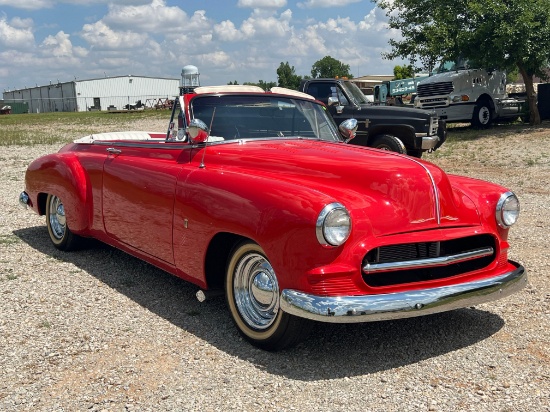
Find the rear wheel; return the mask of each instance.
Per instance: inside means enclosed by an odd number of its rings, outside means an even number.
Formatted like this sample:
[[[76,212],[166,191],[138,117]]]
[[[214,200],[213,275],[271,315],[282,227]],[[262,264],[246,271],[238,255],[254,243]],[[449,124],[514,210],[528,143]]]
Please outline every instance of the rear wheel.
[[[406,154],[407,152],[405,147],[402,141],[398,138],[392,135],[386,134],[375,137],[369,146],[377,149],[384,150],[393,151],[402,154]]]
[[[46,204],[46,220],[48,232],[51,240],[55,247],[58,249],[66,251],[71,250],[76,248],[80,240],[80,237],[72,233],[67,225],[64,206],[60,198],[52,194],[48,194]]]
[[[493,117],[490,103],[486,98],[477,102],[474,111],[472,119],[472,126],[479,128],[485,128],[489,127],[492,121]]]
[[[256,346],[268,350],[278,350],[292,346],[300,341],[312,326],[310,321],[290,315],[282,311],[279,306],[280,292],[277,277],[271,265],[260,246],[250,241],[246,241],[238,245],[234,250],[228,263],[225,283],[227,303],[232,317],[241,335]]]

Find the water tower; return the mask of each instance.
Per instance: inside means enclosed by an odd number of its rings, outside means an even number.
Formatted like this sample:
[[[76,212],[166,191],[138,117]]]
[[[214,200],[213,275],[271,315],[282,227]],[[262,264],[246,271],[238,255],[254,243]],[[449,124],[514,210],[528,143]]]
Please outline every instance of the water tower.
[[[182,68],[181,76],[180,95],[192,92],[196,87],[200,86],[199,76],[200,76],[199,72],[197,67],[193,65],[187,65]]]

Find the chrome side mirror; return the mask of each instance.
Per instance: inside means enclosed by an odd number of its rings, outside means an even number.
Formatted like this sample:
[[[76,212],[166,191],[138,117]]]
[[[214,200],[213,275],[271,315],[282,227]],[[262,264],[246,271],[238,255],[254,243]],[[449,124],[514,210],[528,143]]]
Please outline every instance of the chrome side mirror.
[[[328,98],[327,106],[330,106],[339,104],[339,101],[337,97],[328,97]]]
[[[345,140],[346,143],[353,139],[356,135],[356,132],[358,127],[358,123],[356,119],[352,118],[351,119],[347,119],[342,122],[339,127],[339,131]]]
[[[209,136],[209,129],[207,125],[201,120],[197,118],[193,118],[190,122],[189,126],[187,128],[187,133],[192,144],[202,143],[206,142]]]

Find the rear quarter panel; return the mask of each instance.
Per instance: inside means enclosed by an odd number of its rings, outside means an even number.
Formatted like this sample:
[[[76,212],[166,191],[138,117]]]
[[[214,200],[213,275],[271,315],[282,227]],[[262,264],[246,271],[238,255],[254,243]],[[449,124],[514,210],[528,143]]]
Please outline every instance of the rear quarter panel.
[[[88,175],[82,166],[77,155],[73,152],[62,149],[60,152],[42,157],[32,162],[28,167],[25,178],[26,189],[32,201],[32,208],[40,215],[45,214],[45,202],[38,202],[40,199],[44,201],[46,194],[52,194],[61,198],[65,205],[67,222],[72,231],[78,234],[85,233],[89,227],[91,207],[91,187]]]

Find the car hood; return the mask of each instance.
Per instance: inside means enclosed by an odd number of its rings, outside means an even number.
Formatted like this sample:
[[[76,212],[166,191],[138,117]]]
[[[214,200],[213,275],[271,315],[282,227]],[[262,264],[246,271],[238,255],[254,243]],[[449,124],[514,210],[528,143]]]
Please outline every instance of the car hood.
[[[212,146],[206,149],[213,152],[206,154],[206,167],[217,167],[233,172],[261,178],[290,182],[301,191],[319,197],[321,192],[327,199],[344,204],[352,212],[352,219],[366,219],[370,221],[373,234],[377,236],[447,227],[471,226],[480,224],[480,219],[474,203],[460,191],[452,188],[447,175],[435,165],[418,159],[396,153],[338,143],[295,139],[282,139],[266,141],[248,141],[237,143],[226,143]],[[267,190],[267,184],[259,190]]]

